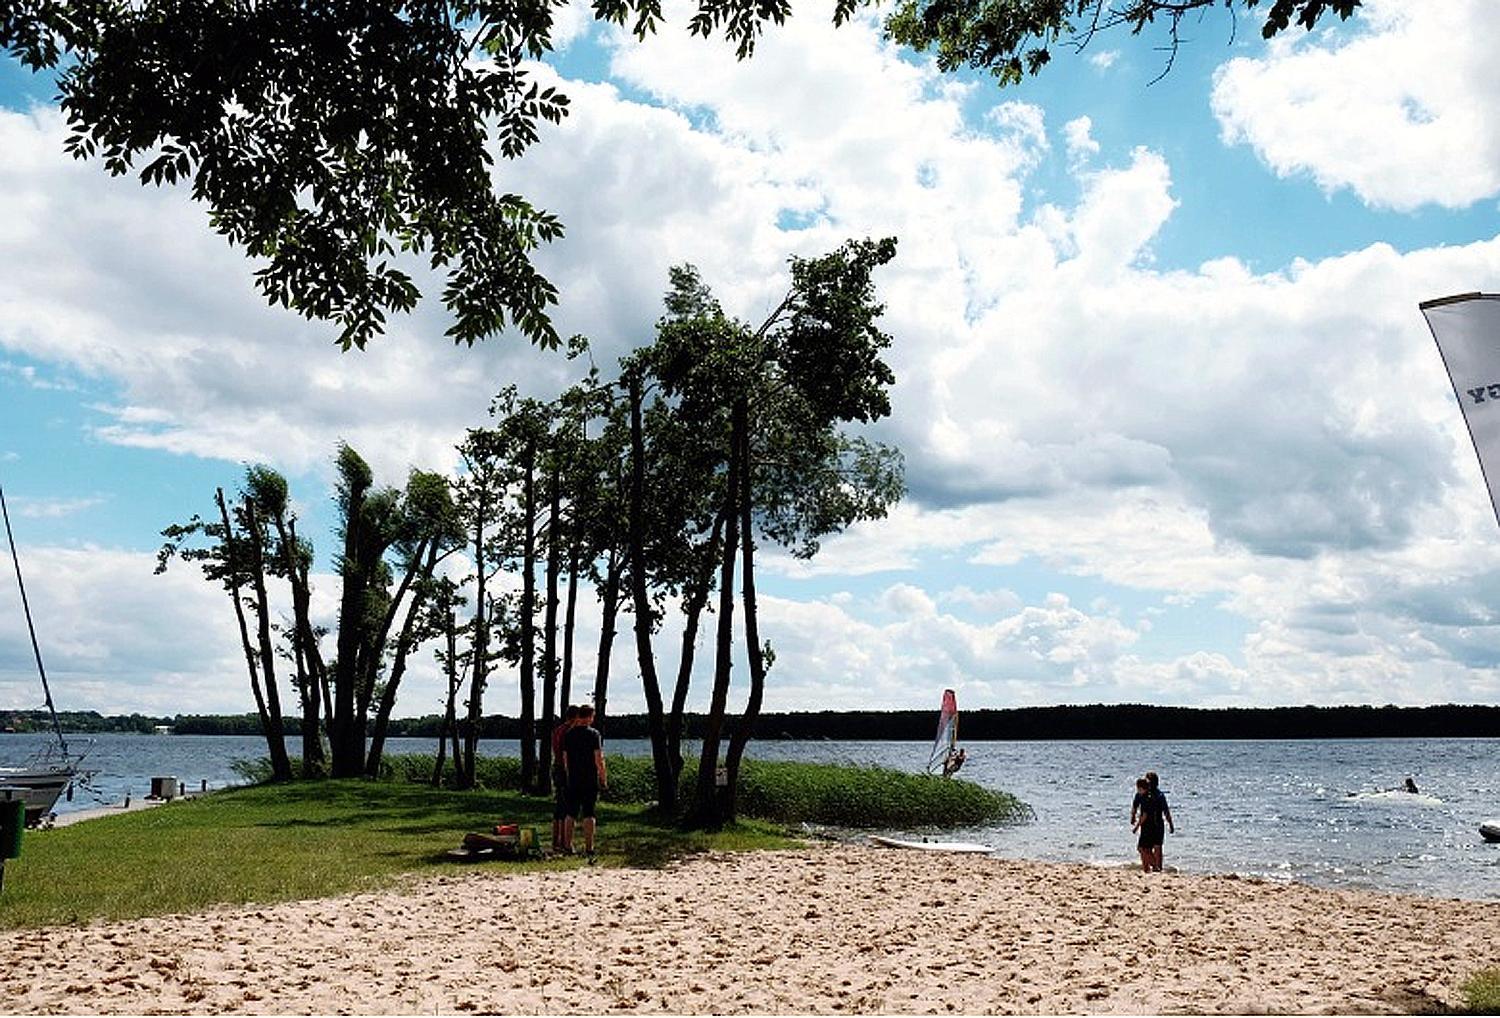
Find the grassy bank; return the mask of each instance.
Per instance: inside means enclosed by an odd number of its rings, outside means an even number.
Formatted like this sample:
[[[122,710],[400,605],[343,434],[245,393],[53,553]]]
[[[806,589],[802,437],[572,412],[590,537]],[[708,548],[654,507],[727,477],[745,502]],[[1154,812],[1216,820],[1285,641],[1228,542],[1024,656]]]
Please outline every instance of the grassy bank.
[[[445,854],[468,831],[485,831],[502,819],[536,826],[544,843],[550,838],[551,801],[510,791],[519,784],[519,761],[499,758],[481,760],[478,790],[460,792],[429,787],[433,757],[390,757],[381,781],[314,781],[233,789],[189,801],[51,830],[26,833],[22,858],[7,864],[0,927],[35,926],[198,910],[214,905],[321,897],[386,885],[405,874],[421,874],[452,866]],[[879,769],[748,761],[741,778],[741,824],[720,833],[685,831],[649,812],[655,792],[649,759],[610,757],[610,787],[599,807],[601,864],[652,866],[692,852],[780,847],[793,844],[783,825],[800,822],[855,828],[914,828],[995,822],[1023,816],[1027,809],[1012,798],[974,785]],[[691,789],[696,774],[691,767],[683,774],[683,789]],[[573,860],[525,865],[579,865]],[[258,765],[250,764],[244,775],[256,777]]]
[[[550,837],[550,802],[502,791],[451,792],[404,783],[355,780],[239,788],[146,810],[25,835],[22,857],[7,863],[0,901],[0,927],[25,927],[201,910],[216,905],[315,898],[387,886],[404,875],[453,870],[444,853],[457,845],[464,831],[485,830],[503,818],[537,826],[544,842]],[[773,825],[749,823],[715,834],[679,831],[657,825],[640,805],[605,803],[599,808],[601,864],[654,866],[681,855],[712,849],[731,850],[788,846],[792,842]],[[562,866],[582,864],[569,860],[535,865]]]

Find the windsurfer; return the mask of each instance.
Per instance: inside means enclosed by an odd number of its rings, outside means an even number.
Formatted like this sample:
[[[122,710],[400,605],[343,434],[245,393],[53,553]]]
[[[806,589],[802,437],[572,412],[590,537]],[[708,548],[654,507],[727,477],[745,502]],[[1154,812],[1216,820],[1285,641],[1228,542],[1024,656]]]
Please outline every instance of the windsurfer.
[[[943,763],[942,774],[944,778],[950,778],[961,769],[966,760],[966,749],[960,748],[955,751],[950,750]]]

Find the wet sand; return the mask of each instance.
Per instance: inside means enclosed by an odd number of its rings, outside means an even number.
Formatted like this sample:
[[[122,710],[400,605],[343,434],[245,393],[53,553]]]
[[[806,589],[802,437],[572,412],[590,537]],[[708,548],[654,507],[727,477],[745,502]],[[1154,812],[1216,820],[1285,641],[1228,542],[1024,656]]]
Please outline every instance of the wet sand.
[[[1176,873],[1164,874],[857,847],[703,856],[659,870],[581,868],[511,875],[499,863],[471,866],[376,893],[100,925],[0,933],[0,1011],[15,1012],[362,1013],[1263,1013],[1410,1012],[1457,1004],[1461,982],[1480,968],[1500,966],[1500,906]]]

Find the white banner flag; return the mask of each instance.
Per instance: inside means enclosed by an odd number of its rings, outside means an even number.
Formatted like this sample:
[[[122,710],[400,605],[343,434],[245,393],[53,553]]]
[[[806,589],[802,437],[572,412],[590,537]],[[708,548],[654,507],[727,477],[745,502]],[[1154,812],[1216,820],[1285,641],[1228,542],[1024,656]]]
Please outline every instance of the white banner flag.
[[[1500,405],[1500,294],[1471,293],[1424,302],[1419,306],[1427,320],[1447,369],[1472,439],[1497,517],[1500,522]]]

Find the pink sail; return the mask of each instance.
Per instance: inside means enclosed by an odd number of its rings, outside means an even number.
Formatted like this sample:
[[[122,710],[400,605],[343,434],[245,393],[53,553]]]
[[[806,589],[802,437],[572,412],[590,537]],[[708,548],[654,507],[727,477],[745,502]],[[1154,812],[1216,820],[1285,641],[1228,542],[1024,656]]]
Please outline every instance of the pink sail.
[[[930,755],[927,769],[929,773],[936,772],[956,749],[958,728],[958,712],[955,692],[951,689],[945,689],[943,696],[936,736]]]

